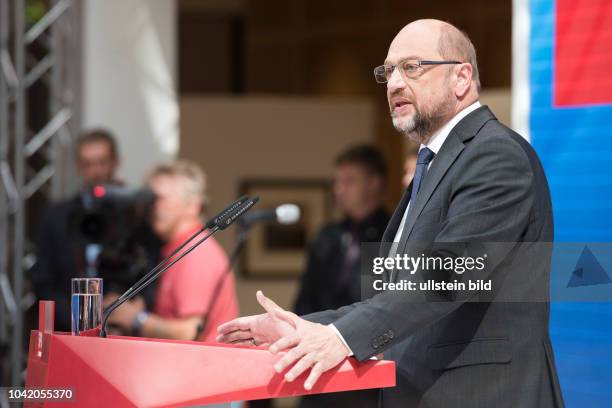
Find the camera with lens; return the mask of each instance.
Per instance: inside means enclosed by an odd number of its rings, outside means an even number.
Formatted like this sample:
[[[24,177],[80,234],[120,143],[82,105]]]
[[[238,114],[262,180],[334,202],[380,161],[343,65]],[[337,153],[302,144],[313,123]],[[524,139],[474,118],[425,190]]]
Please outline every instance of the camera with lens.
[[[149,188],[133,188],[117,185],[106,184],[96,185],[86,192],[88,204],[78,218],[77,232],[86,248],[86,255],[91,248],[95,248],[95,268],[98,276],[104,279],[105,292],[113,292],[122,293],[157,263],[161,243],[150,227],[149,220],[155,196]]]

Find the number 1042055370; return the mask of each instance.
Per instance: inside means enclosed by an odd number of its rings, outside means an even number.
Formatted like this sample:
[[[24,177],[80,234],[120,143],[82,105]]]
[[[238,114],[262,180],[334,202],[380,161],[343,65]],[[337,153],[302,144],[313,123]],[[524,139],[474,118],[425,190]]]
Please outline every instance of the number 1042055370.
[[[1,387],[0,392],[8,397],[9,402],[41,401],[69,401],[74,399],[75,395],[74,390],[70,388],[49,388],[27,387]]]

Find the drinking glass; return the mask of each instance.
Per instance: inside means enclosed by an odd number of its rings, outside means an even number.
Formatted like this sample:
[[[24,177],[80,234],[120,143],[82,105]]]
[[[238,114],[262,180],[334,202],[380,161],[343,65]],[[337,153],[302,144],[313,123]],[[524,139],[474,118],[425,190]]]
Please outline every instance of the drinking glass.
[[[71,305],[71,311],[72,335],[90,335],[99,330],[101,325],[102,313],[103,280],[99,278],[72,278]]]

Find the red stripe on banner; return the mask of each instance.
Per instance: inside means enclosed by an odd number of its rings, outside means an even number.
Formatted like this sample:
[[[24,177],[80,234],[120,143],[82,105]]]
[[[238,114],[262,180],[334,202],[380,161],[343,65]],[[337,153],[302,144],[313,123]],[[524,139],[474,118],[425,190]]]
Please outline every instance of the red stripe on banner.
[[[559,106],[612,103],[612,0],[556,0],[556,7],[554,86],[554,105]]]

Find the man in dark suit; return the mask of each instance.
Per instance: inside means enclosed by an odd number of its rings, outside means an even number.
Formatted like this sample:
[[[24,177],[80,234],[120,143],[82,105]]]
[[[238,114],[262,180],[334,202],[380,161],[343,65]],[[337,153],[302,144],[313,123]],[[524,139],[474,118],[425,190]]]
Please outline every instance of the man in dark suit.
[[[366,300],[335,310],[324,311],[299,317],[281,309],[259,291],[257,297],[267,313],[230,322],[219,327],[221,341],[270,345],[270,351],[289,350],[274,366],[279,373],[290,367],[284,378],[289,381],[311,368],[304,386],[310,390],[320,375],[351,355],[361,362],[380,353],[397,362],[397,386],[382,392],[383,407],[563,407],[548,330],[549,306],[547,301],[550,254],[542,244],[553,240],[553,220],[547,180],[536,154],[525,140],[498,121],[488,108],[478,103],[479,83],[475,49],[467,36],[451,25],[437,20],[419,20],[404,27],[391,43],[384,66],[374,69],[377,82],[387,84],[387,94],[393,123],[399,131],[420,144],[415,175],[389,223],[382,241],[392,243],[390,256],[444,256],[456,262],[462,255],[479,252],[487,258],[486,267],[468,276],[457,269],[428,271],[421,267],[409,274],[397,268],[384,275],[387,283],[397,283],[406,278],[441,283],[478,278],[492,281],[493,291],[437,290],[405,291],[387,290]]]

